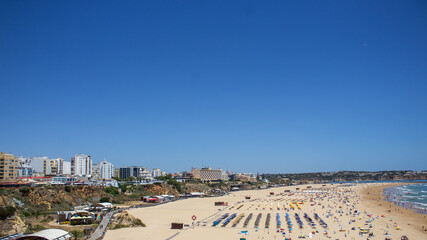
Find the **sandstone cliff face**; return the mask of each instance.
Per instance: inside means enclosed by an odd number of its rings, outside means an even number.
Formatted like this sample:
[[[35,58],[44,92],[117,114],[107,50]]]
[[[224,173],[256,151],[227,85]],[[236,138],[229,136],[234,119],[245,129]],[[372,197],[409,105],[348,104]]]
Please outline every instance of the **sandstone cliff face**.
[[[16,209],[14,214],[3,219],[5,220],[0,220],[0,236],[13,234],[21,232],[26,232],[29,226],[28,221],[41,213],[48,212],[54,212],[57,210],[70,210],[70,206],[76,206],[107,195],[103,187],[77,186],[40,186],[38,187],[28,187],[16,189],[15,188],[7,189],[0,189],[0,207],[12,207]],[[15,202],[21,203],[19,207]]]
[[[116,214],[113,218],[111,222],[110,228],[113,229],[117,229],[127,227],[143,227],[147,226],[138,218],[135,218],[134,216],[130,214],[126,211],[123,211],[123,212]]]
[[[69,192],[65,191],[64,188],[38,187],[29,192],[27,196],[27,200],[36,207],[46,210],[52,209],[54,205],[59,205],[68,204],[74,206],[84,203],[92,198],[99,198],[106,195],[106,194],[103,188],[92,187],[86,186],[80,186],[76,187],[72,187]],[[61,209],[64,210],[69,210],[67,209]]]
[[[15,216],[5,220],[0,220],[0,235],[9,235],[21,232],[21,233],[26,231],[27,226],[23,220],[18,216]]]
[[[25,231],[27,226],[26,225],[19,215],[15,214],[15,215],[9,217],[4,220],[0,220],[0,236],[3,235],[8,235],[13,234],[19,232],[23,232]],[[0,206],[2,207],[9,206],[15,208],[16,208],[16,205],[11,197],[5,196],[0,196]]]
[[[27,226],[23,220],[22,221],[21,217],[16,215],[14,220],[13,218],[12,221],[12,228],[9,232],[12,234],[18,232],[25,232]]]
[[[152,194],[154,195],[163,195],[161,194],[173,195],[178,196],[179,194],[172,186],[165,184],[161,184],[163,185],[154,185],[148,188],[147,190],[154,193]]]
[[[184,192],[188,193],[193,192],[202,192],[206,194],[210,193],[211,192],[211,188],[205,184],[201,183],[186,183],[183,187]]]

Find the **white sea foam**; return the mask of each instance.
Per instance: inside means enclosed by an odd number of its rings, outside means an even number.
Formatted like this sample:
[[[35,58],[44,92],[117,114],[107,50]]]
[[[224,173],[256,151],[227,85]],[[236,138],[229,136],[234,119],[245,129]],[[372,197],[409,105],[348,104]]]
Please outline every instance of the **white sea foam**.
[[[416,184],[412,185],[408,185],[393,187],[387,190],[386,193],[390,201],[396,202],[397,204],[401,203],[405,207],[423,210],[427,209],[427,193],[427,184]]]

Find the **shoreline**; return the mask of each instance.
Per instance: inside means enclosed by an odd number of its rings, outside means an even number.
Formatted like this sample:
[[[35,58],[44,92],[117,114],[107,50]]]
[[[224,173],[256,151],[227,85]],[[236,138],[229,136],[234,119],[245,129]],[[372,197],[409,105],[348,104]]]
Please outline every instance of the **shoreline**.
[[[282,239],[284,234],[292,239],[312,235],[314,240],[319,240],[331,237],[335,239],[355,239],[361,236],[368,237],[366,231],[370,234],[375,234],[373,239],[383,239],[387,236],[400,239],[403,235],[412,239],[427,239],[427,231],[423,231],[423,226],[427,228],[427,215],[420,214],[398,206],[391,202],[387,202],[382,194],[386,187],[408,184],[409,183],[365,183],[351,186],[338,185],[324,186],[317,184],[311,185],[312,190],[298,189],[303,186],[290,186],[253,191],[249,190],[232,192],[228,195],[216,198],[191,198],[185,201],[177,201],[152,207],[129,209],[129,213],[145,222],[146,227],[126,229],[108,230],[105,235],[105,240],[123,240],[138,239],[143,235],[149,236],[153,239],[174,239],[178,240],[195,239],[232,239],[240,237],[248,237],[245,239]],[[249,225],[244,225],[244,221],[237,222],[235,226],[229,225],[217,226],[211,224],[225,214],[232,216],[255,216],[248,221]],[[319,220],[314,218],[315,227],[310,225],[311,219],[302,219],[302,224],[297,225],[297,213],[301,216],[316,216],[326,222],[325,226],[319,225]],[[180,230],[171,229],[171,223],[184,223],[184,228]],[[216,201],[228,202],[227,206],[215,206]],[[291,215],[289,219],[294,225],[293,229],[287,223],[287,214]],[[281,224],[277,226],[273,216],[278,216]],[[235,221],[231,218],[227,222]],[[249,235],[242,234],[242,230]],[[274,220],[269,220],[272,215]],[[245,199],[248,195],[251,199]]]
[[[401,202],[399,201],[393,200],[392,195],[393,197],[392,190],[393,192],[392,188],[396,187],[394,186],[392,187],[388,187],[384,188],[383,193],[383,194],[386,198],[387,203],[388,202],[391,202],[398,206],[408,209],[413,210],[418,213],[420,213],[426,215],[427,213],[427,209],[425,208],[421,208],[416,206],[416,204],[412,203]],[[416,184],[424,184],[422,183],[415,183],[411,184],[407,184],[399,185],[400,186],[404,186]]]
[[[387,188],[398,186],[416,184],[409,182],[401,182],[397,183],[389,183],[377,185],[368,185],[360,190],[361,202],[365,207],[374,211],[378,212],[378,215],[385,215],[386,218],[390,218],[390,222],[397,223],[403,223],[402,227],[412,229],[423,237],[427,237],[427,215],[420,213],[413,209],[403,207],[398,205],[394,202],[388,201],[384,193]]]

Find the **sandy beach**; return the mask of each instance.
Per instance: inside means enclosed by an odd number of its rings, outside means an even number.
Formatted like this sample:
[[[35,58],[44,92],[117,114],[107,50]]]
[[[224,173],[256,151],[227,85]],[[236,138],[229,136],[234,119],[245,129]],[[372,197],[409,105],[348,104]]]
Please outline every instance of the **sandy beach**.
[[[303,185],[248,191],[238,191],[222,197],[185,199],[157,206],[130,210],[131,214],[141,219],[148,227],[128,228],[106,231],[105,240],[136,239],[242,239],[282,239],[289,238],[296,239],[300,238],[323,239],[367,239],[370,234],[370,239],[400,239],[404,234],[410,239],[427,239],[427,232],[422,230],[422,226],[427,226],[427,216],[396,206],[395,204],[383,201],[383,189],[392,185],[388,184],[371,183],[373,184],[360,184],[356,186],[326,185]],[[170,229],[173,222],[182,223],[186,225],[182,230]],[[215,206],[215,202],[227,202],[229,206]],[[292,225],[287,224],[286,213]],[[197,217],[196,221],[191,220],[193,215]],[[215,227],[214,221],[219,222]],[[216,221],[224,216],[222,220]]]
[[[400,224],[399,226],[404,229],[407,236],[411,236],[410,239],[427,239],[427,231],[424,231],[424,228],[427,228],[427,215],[425,214],[418,213],[413,210],[404,208],[397,205],[391,202],[385,201],[385,196],[383,196],[384,189],[390,187],[401,185],[405,185],[409,183],[391,183],[387,184],[372,184],[367,186],[363,186],[358,189],[361,194],[361,207],[369,210],[378,215],[382,214],[386,215],[388,219],[392,218],[394,220],[388,222],[396,223]],[[382,221],[380,225],[385,223]]]

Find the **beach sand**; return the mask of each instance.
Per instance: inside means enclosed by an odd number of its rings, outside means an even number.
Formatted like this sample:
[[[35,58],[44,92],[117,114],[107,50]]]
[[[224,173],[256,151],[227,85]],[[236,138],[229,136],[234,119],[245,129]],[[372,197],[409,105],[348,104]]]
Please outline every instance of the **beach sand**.
[[[385,196],[383,196],[384,189],[390,187],[401,185],[406,185],[409,183],[384,183],[378,184],[364,185],[360,185],[362,186],[359,190],[361,197],[361,201],[360,208],[368,209],[375,214],[378,215],[384,214],[385,218],[380,221],[380,225],[395,223],[403,230],[400,231],[405,233],[410,239],[427,239],[427,231],[422,230],[427,227],[427,215],[415,212],[414,210],[403,208],[391,202],[385,201]]]
[[[390,186],[386,184],[373,183],[371,184],[360,184],[356,186],[324,185],[309,185],[313,188],[301,191],[308,186],[303,185],[257,190],[232,192],[228,195],[220,197],[191,198],[151,207],[130,210],[131,214],[141,219],[148,227],[128,228],[107,231],[104,239],[109,240],[134,239],[174,239],[178,240],[189,239],[285,239],[285,237],[295,239],[304,234],[307,238],[311,232],[312,239],[367,239],[368,233],[359,236],[361,227],[367,229],[374,235],[370,239],[385,239],[385,233],[390,234],[391,239],[400,239],[404,234],[411,239],[427,239],[427,232],[422,231],[422,225],[427,226],[427,219],[425,215],[416,213],[382,200],[382,193],[384,188]],[[226,213],[239,215],[246,214],[235,227],[232,227],[233,220],[226,226],[222,226],[223,221],[217,226],[212,226],[213,221]],[[171,222],[183,223],[189,226],[181,230],[171,230]],[[293,224],[291,234],[286,223],[285,214],[288,213]],[[328,225],[324,229],[314,217],[315,212]],[[279,213],[281,224],[280,228],[284,229],[285,235],[276,226],[276,213]],[[254,214],[247,227],[243,228],[243,223],[250,213]],[[304,217],[305,212],[317,226],[311,227]],[[260,212],[262,215],[258,228],[254,227],[255,220]],[[295,213],[299,214],[303,224],[301,229],[297,223]],[[228,206],[214,206],[214,202],[228,202]],[[266,220],[269,213],[271,217],[270,224],[266,229]],[[191,220],[193,215],[197,217],[196,221]],[[245,196],[251,196],[250,200],[245,199]],[[247,235],[240,233],[247,230]],[[269,193],[274,192],[274,197]]]

